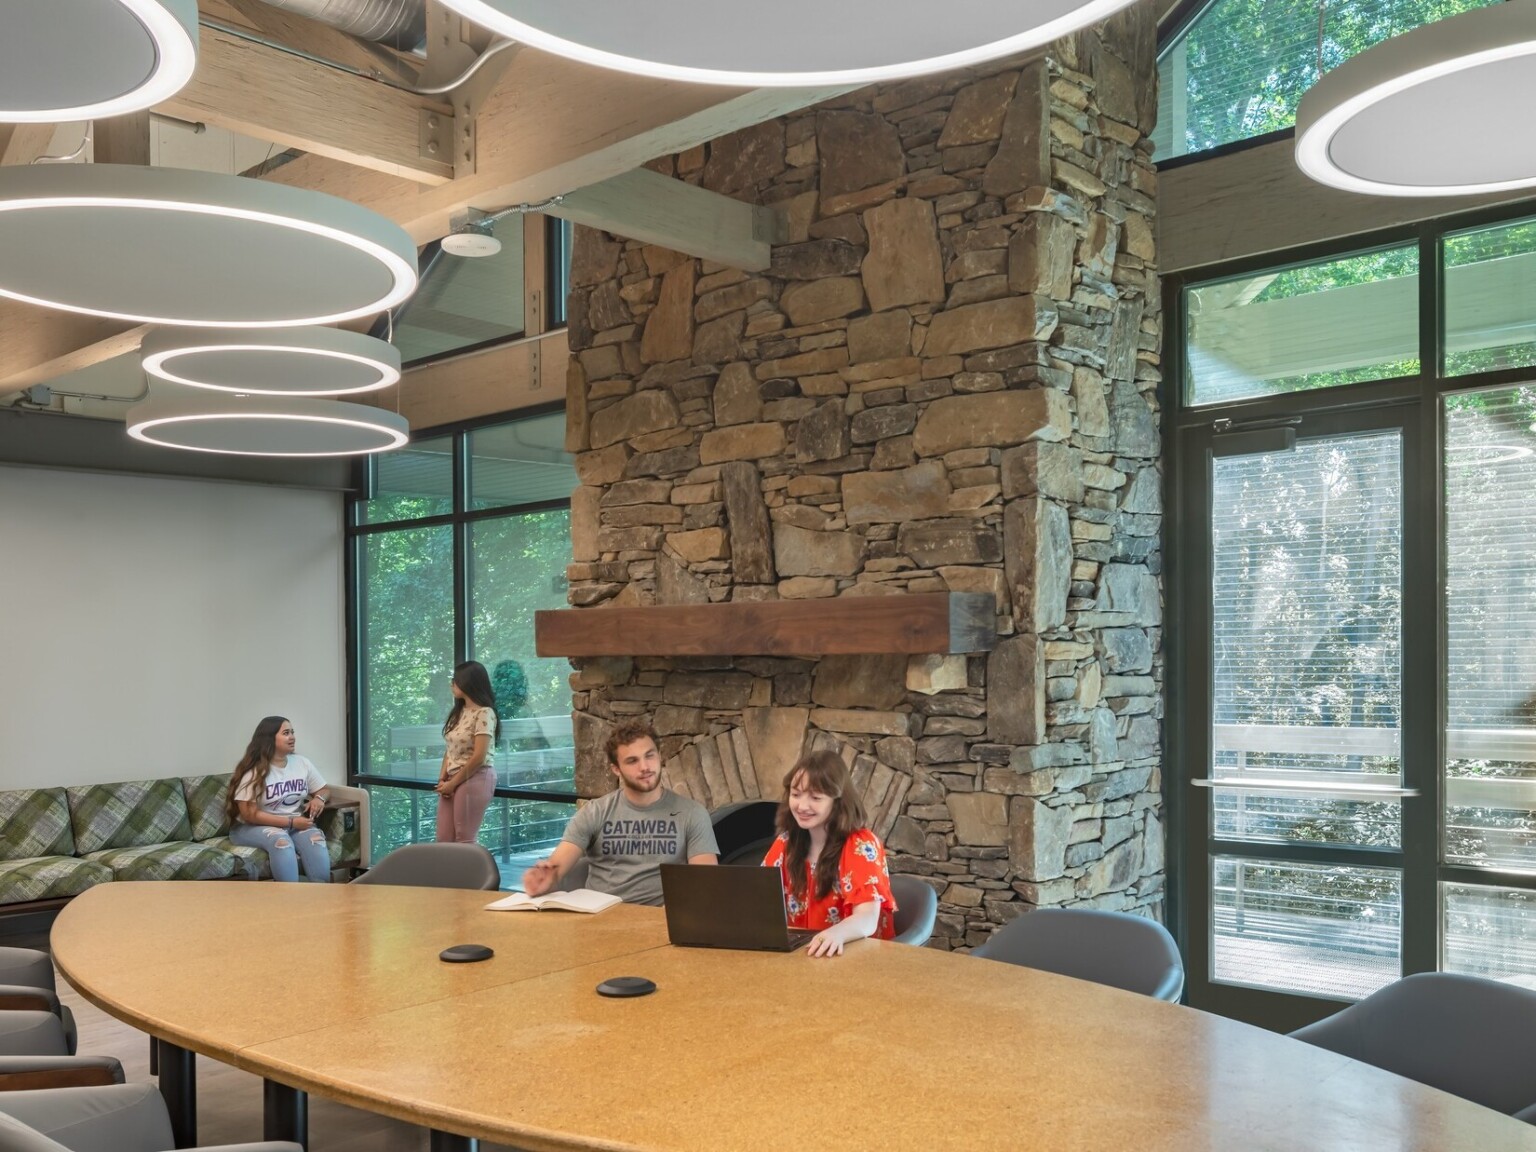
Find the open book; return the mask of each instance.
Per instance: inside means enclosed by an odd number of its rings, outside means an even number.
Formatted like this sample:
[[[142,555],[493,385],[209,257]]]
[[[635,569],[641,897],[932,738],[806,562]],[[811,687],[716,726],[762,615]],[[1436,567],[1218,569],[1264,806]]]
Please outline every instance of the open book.
[[[622,902],[618,897],[583,888],[572,891],[555,892],[533,898],[523,893],[515,893],[485,906],[487,910],[505,911],[554,909],[582,913],[598,913]]]

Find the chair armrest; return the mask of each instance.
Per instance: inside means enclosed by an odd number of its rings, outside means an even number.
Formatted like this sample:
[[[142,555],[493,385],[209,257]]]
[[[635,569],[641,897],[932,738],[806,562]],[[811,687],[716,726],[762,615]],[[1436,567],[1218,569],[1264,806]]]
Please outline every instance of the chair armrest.
[[[265,1141],[261,1142],[214,1146],[201,1146],[188,1152],[304,1152],[303,1145],[284,1141]]]
[[[123,1067],[116,1058],[103,1056],[0,1056],[0,1092],[68,1087],[87,1087],[125,1083]]]
[[[338,784],[330,784],[327,789],[330,805],[358,804],[359,822],[359,836],[360,866],[365,869],[371,865],[371,854],[370,795],[366,789]]]
[[[23,985],[0,984],[0,1010],[22,1010],[50,1012],[55,1015],[60,1015],[60,1005],[56,993],[49,989]]]

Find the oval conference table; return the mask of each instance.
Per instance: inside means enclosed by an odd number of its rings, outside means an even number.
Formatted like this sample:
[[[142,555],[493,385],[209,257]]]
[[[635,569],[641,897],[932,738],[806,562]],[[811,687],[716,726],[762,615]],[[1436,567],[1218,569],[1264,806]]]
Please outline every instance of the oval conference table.
[[[839,1147],[1094,1150],[1499,1150],[1536,1148],[1536,1129],[1466,1101],[1242,1023],[1100,986],[1008,965],[884,942],[858,941],[840,958],[669,947],[661,910],[623,905],[599,914],[483,911],[491,893],[370,886],[210,882],[120,882],[91,889],[66,906],[52,930],[53,955],[64,976],[87,1000],[161,1041],[161,1075],[182,1145],[195,1141],[194,1051],[267,1078],[268,1138],[284,1137],[310,1092],[433,1129],[433,1147],[464,1149],[481,1137],[530,1150],[736,1150]],[[633,1000],[598,997],[595,985],[619,974],[650,977],[658,991]],[[448,965],[438,952],[465,941],[494,947],[491,961]]]

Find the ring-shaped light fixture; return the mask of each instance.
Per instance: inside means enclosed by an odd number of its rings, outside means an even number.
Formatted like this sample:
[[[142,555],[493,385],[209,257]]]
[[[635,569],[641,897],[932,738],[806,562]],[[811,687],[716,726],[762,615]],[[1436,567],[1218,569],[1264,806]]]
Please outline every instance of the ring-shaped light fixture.
[[[5,6],[0,44],[0,121],[53,123],[113,117],[150,107],[170,97],[185,85],[196,69],[198,16],[196,0],[32,0]]]
[[[1326,74],[1303,98],[1297,112],[1296,161],[1305,174],[1324,184],[1366,194],[1405,197],[1490,193],[1536,185],[1536,133],[1530,132],[1530,109],[1536,106],[1536,4],[1507,3],[1476,9],[1429,24],[1375,45]]]
[[[633,0],[443,0],[444,6],[498,34],[542,50],[606,68],[672,80],[750,87],[856,85],[955,69],[1033,48],[1096,22],[1129,5],[1133,0],[837,0],[782,0],[744,16],[744,5],[713,0],[667,0],[663,3],[638,3]]]
[[[146,338],[140,349],[145,372],[178,384],[244,395],[281,396],[341,396],[376,391],[399,381],[401,373],[401,354],[395,346],[364,334],[323,327],[258,330],[158,330]]]
[[[180,169],[103,164],[2,167],[0,176],[0,295],[43,306],[128,321],[176,326],[270,328],[333,323],[385,311],[409,296],[416,286],[416,251],[407,233],[391,221],[350,202],[321,193],[247,178]]]
[[[371,454],[398,448],[408,442],[408,422],[400,414],[366,405],[319,399],[286,397],[243,397],[157,385],[149,399],[128,409],[127,430],[137,440],[163,447],[214,454],[279,457],[333,457]]]

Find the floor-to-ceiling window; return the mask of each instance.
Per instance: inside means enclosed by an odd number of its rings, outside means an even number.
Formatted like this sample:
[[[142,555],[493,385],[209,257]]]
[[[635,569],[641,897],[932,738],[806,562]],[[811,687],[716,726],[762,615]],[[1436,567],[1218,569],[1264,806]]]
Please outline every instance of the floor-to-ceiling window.
[[[373,461],[368,498],[354,502],[350,527],[354,656],[354,778],[370,791],[374,859],[402,844],[433,839],[437,799],[434,791],[444,750],[442,725],[452,703],[449,678],[457,662],[473,658],[489,671],[503,727],[493,754],[498,785],[479,838],[502,864],[504,883],[516,881],[527,864],[555,844],[575,802],[568,662],[535,656],[533,613],[564,607],[569,546],[569,499],[576,482],[572,460],[563,448],[564,412],[551,411],[419,438],[411,446]]]
[[[1507,208],[1376,237],[1372,243],[1195,273],[1169,281],[1169,455],[1174,537],[1170,542],[1170,797],[1179,863],[1178,917],[1190,967],[1191,1003],[1282,1027],[1305,1022],[1409,972],[1440,968],[1536,983],[1536,503],[1536,221]]]

